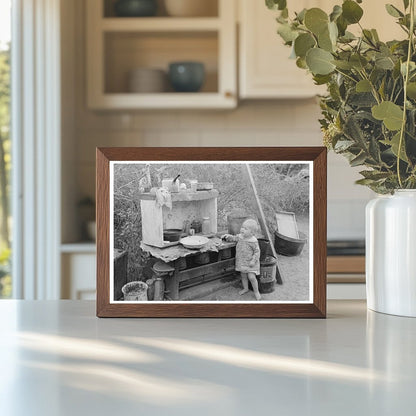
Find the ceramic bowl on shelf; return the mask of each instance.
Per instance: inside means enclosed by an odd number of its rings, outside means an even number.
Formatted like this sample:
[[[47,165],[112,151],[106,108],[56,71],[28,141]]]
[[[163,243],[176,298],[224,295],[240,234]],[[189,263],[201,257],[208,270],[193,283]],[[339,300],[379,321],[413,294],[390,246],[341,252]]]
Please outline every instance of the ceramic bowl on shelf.
[[[198,92],[201,88],[204,82],[205,78],[205,68],[203,63],[200,62],[185,61],[181,62],[174,62],[169,64],[169,79],[172,86],[175,91],[180,92]]]
[[[164,93],[167,89],[167,75],[165,71],[160,69],[150,68],[137,68],[130,71],[128,77],[128,91],[131,93]]]
[[[114,6],[115,15],[119,17],[146,17],[155,16],[157,12],[157,0],[117,0]]]
[[[190,236],[180,239],[180,243],[186,248],[191,249],[199,249],[203,247],[209,240],[208,238],[201,236]]]
[[[166,10],[168,15],[174,17],[209,17],[218,15],[218,4],[217,0],[164,0]]]

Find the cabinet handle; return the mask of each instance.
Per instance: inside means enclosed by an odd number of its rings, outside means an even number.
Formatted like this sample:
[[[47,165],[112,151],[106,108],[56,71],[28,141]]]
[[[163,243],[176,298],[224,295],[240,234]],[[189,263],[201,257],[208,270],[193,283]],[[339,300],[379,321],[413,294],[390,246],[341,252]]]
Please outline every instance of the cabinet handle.
[[[234,97],[234,93],[231,91],[225,91],[224,95],[225,95],[226,98],[232,98]]]

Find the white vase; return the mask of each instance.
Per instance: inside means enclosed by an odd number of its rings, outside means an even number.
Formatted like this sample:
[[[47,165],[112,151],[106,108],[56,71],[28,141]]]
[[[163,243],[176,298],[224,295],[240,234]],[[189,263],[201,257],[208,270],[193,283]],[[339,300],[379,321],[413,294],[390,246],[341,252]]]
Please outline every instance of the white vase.
[[[367,204],[366,211],[366,276],[367,304],[368,308],[378,312],[403,316],[416,317],[416,190],[397,190],[393,196],[380,196]]]

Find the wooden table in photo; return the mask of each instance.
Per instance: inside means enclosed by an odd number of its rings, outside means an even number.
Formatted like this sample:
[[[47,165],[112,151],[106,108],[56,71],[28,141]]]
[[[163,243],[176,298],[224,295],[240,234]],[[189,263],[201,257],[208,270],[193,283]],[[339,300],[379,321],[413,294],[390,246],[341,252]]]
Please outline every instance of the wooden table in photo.
[[[236,242],[223,242],[219,237],[209,238],[208,243],[200,249],[195,250],[188,249],[180,245],[163,248],[153,247],[142,242],[140,246],[142,250],[148,253],[153,257],[163,261],[172,265],[174,270],[170,276],[165,279],[167,295],[170,300],[179,300],[179,291],[188,287],[218,279],[235,273],[235,257],[233,254],[228,259],[228,249],[234,249]],[[183,264],[183,259],[191,259],[202,253],[208,253],[210,256],[210,262],[206,264],[181,270],[181,264]]]

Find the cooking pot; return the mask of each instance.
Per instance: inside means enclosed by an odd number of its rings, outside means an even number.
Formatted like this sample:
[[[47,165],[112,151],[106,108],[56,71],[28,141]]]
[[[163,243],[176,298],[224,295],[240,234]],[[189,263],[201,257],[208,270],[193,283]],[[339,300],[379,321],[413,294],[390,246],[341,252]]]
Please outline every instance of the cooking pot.
[[[165,229],[163,232],[163,237],[164,241],[171,241],[169,242],[179,241],[180,238],[182,234],[182,229]]]

